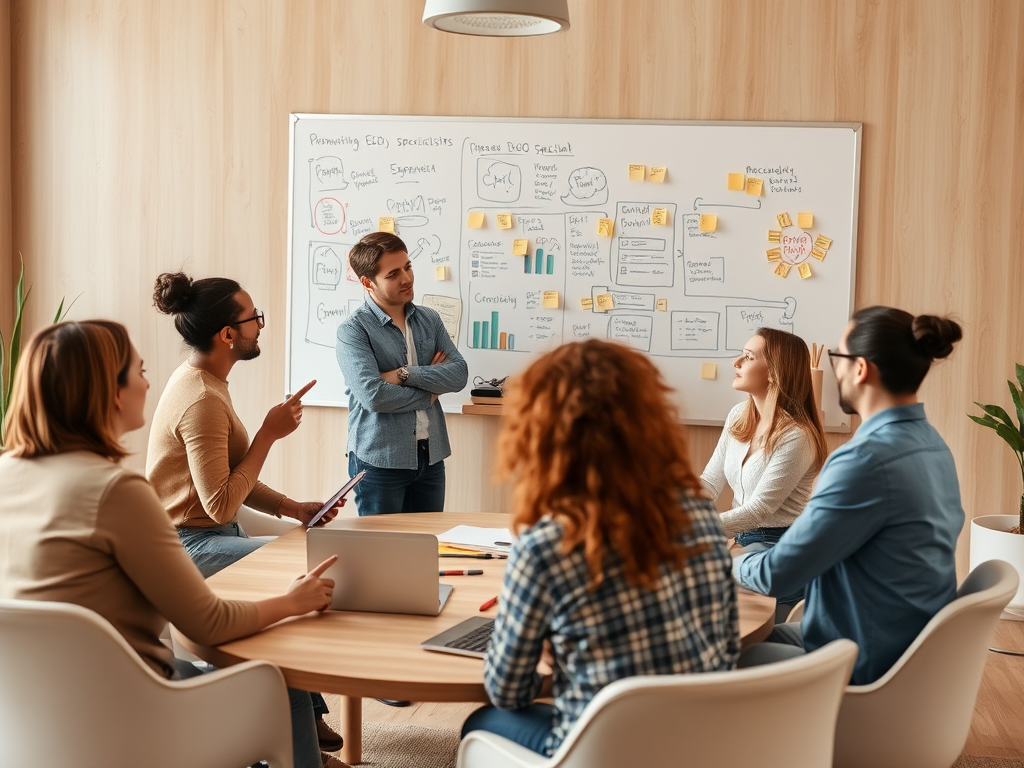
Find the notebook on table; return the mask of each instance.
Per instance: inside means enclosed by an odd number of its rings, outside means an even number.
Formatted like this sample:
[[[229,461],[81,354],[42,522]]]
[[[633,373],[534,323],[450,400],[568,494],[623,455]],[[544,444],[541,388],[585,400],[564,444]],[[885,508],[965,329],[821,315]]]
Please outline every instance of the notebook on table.
[[[421,643],[421,647],[427,650],[456,654],[480,658],[484,658],[493,632],[494,622],[493,618],[477,617],[472,617]]]
[[[452,585],[438,583],[438,540],[433,534],[343,529],[312,528],[306,534],[307,566],[310,570],[332,555],[338,555],[339,560],[325,572],[324,576],[334,580],[335,584],[330,609],[338,610],[438,616],[453,589]]]

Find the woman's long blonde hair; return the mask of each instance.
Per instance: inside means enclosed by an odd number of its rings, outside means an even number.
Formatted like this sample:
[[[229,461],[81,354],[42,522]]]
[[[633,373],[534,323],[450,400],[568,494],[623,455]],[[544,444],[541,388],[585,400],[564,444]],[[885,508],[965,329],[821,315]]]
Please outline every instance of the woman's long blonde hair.
[[[786,431],[795,425],[804,431],[814,450],[816,470],[822,466],[828,454],[824,431],[814,398],[810,370],[810,357],[806,344],[799,336],[783,331],[761,327],[755,334],[764,340],[763,355],[767,364],[769,381],[764,414],[759,413],[751,396],[741,416],[730,427],[730,434],[741,442],[748,443],[753,440],[761,420],[766,419],[768,423],[761,445],[765,454],[770,455]]]
[[[648,357],[622,344],[592,340],[564,345],[540,358],[512,381],[506,400],[506,414],[499,440],[497,472],[500,479],[514,477],[513,524],[518,530],[551,515],[563,528],[562,549],[567,554],[582,543],[585,553],[591,590],[602,583],[606,551],[611,550],[620,556],[628,583],[649,588],[656,583],[662,563],[672,563],[679,567],[700,549],[679,547],[679,535],[692,527],[689,514],[680,504],[680,494],[700,495],[701,483],[690,467],[686,436],[661,375]]]

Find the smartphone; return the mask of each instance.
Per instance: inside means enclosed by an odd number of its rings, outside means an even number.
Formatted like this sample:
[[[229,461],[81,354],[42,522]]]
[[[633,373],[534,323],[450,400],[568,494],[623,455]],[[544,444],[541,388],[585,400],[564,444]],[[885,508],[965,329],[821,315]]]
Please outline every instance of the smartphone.
[[[331,509],[335,507],[341,499],[345,497],[351,489],[357,485],[365,475],[366,470],[360,472],[345,483],[330,500],[325,503],[309,522],[306,527],[311,528]]]

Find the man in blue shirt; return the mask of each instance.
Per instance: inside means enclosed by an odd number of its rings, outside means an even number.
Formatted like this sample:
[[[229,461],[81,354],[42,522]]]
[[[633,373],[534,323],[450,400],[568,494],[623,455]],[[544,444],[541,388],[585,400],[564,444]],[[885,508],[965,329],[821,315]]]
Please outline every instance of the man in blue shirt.
[[[838,348],[828,352],[838,383],[841,408],[864,418],[855,436],[827,459],[807,507],[773,549],[741,556],[734,561],[734,575],[743,586],[775,597],[808,588],[803,623],[778,625],[763,645],[750,650],[740,662],[743,667],[814,650],[840,637],[856,641],[860,652],[850,681],[857,685],[872,683],[887,672],[936,613],[956,596],[955,548],[964,520],[954,460],[944,441],[927,420],[916,393],[933,359],[947,357],[961,337],[960,327],[951,320],[930,316],[916,316],[888,307],[872,307],[857,312],[845,330]]]
[[[464,389],[469,370],[435,310],[413,304],[413,270],[404,242],[393,234],[378,232],[363,237],[351,250],[348,262],[367,292],[367,301],[337,328],[337,359],[348,388],[349,406],[348,430],[349,470],[351,477],[361,471],[368,473],[355,488],[355,503],[360,516],[385,513],[443,511],[445,493],[444,459],[451,453],[439,395]]]

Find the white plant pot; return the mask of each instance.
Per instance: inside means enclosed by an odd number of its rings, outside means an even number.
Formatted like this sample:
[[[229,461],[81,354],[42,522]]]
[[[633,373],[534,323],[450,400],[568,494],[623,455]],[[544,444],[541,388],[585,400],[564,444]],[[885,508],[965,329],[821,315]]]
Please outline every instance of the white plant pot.
[[[971,523],[970,560],[971,571],[983,562],[996,559],[1008,562],[1016,569],[1021,580],[1021,586],[1000,618],[1011,620],[1024,621],[1024,535],[1011,534],[1007,531],[1018,524],[1019,519],[1018,515],[989,515],[974,518]]]

